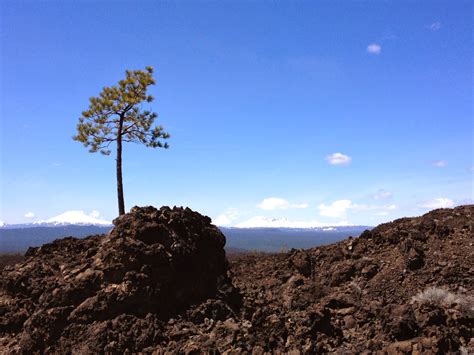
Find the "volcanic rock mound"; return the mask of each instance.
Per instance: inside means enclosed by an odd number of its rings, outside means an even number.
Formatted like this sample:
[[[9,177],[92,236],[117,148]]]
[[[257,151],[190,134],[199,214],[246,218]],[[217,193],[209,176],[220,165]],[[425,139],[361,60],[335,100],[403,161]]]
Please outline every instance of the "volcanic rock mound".
[[[355,238],[308,250],[292,250],[286,254],[250,254],[232,257],[228,270],[223,249],[225,238],[209,219],[187,209],[151,208],[136,208],[115,221],[115,227],[107,236],[93,236],[83,240],[68,238],[29,250],[25,262],[4,268],[0,278],[0,350],[6,353],[186,353],[268,354],[273,353],[366,353],[411,354],[474,353],[474,242],[473,223],[474,205],[432,211],[420,217],[401,219],[381,225]]]
[[[224,318],[233,315],[233,309],[239,305],[239,294],[233,287],[227,274],[228,267],[224,252],[225,236],[212,224],[210,219],[188,209],[163,207],[159,210],[152,207],[133,207],[131,212],[114,220],[114,227],[108,235],[92,236],[85,239],[66,238],[37,248],[30,248],[26,254],[26,261],[13,267],[8,267],[3,271],[0,281],[0,333],[4,335],[0,340],[0,346],[10,352],[64,352],[75,351],[97,353],[105,350],[118,352],[143,350],[147,345],[156,343],[161,336],[162,321],[210,298],[222,305],[220,310]]]
[[[241,312],[251,320],[255,332],[266,336],[248,338],[246,342],[266,350],[299,351],[310,353],[361,353],[365,351],[398,354],[422,353],[435,354],[454,352],[474,353],[474,204],[450,209],[435,210],[417,218],[403,218],[365,232],[358,238],[350,238],[341,242],[308,250],[293,250],[285,255],[269,255],[245,256],[231,262],[234,283],[246,297]],[[254,271],[248,276],[249,267]]]

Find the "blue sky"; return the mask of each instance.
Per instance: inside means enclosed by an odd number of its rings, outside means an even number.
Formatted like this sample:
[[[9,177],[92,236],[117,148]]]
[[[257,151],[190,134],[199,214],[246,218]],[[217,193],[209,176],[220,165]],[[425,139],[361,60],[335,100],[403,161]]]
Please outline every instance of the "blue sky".
[[[292,224],[375,224],[403,216],[418,215],[433,208],[473,202],[473,155],[472,1],[230,1],[226,2],[150,1],[6,1],[1,2],[1,201],[0,220],[10,224],[43,220],[74,209],[111,221],[117,214],[114,157],[88,153],[81,144],[72,140],[80,113],[88,107],[88,97],[97,95],[104,85],[112,85],[124,76],[124,70],[154,66],[157,85],[150,89],[156,100],[149,107],[159,114],[157,121],[171,134],[170,150],[157,150],[130,144],[124,147],[124,185],[127,210],[134,205],[185,205],[210,216],[221,224],[238,225],[264,218],[287,218]]]

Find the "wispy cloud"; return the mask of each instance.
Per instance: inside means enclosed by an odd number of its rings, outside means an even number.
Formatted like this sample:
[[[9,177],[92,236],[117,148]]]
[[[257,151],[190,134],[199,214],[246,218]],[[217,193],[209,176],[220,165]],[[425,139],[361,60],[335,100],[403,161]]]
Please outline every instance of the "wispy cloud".
[[[26,218],[30,219],[35,217],[35,214],[34,213],[30,211],[31,212],[27,212],[24,216]]]
[[[439,197],[441,198],[435,198],[429,201],[420,204],[420,207],[433,209],[442,208],[449,208],[454,206],[454,201],[448,198],[444,197]]]
[[[382,49],[381,45],[374,43],[367,45],[367,52],[371,54],[377,55],[381,53]]]
[[[329,155],[325,158],[328,163],[332,165],[347,165],[351,162],[352,158],[349,156],[339,152],[337,152]]]
[[[431,31],[438,31],[442,27],[440,22],[438,21],[431,23],[430,25],[426,26],[427,29]]]
[[[373,195],[372,196],[373,199],[378,200],[388,199],[392,197],[393,195],[393,193],[392,192],[381,189],[382,190],[379,190]]]
[[[309,205],[306,203],[293,204],[286,200],[282,198],[274,197],[268,197],[270,198],[265,198],[262,202],[257,205],[257,207],[263,210],[284,210],[292,208],[301,209],[307,208]]]
[[[397,210],[398,206],[395,204],[383,205],[361,204],[352,204],[350,208],[357,211],[375,211],[376,216],[377,215],[387,215],[391,211]]]
[[[330,223],[322,223],[316,220],[302,221],[297,221],[289,220],[285,218],[270,218],[262,216],[255,216],[247,220],[237,224],[233,227],[240,228],[315,228],[326,227],[345,226],[352,225],[348,221],[344,220],[339,221]]]
[[[354,204],[352,208],[356,210],[363,211],[383,211],[387,212],[388,211],[392,211],[398,209],[398,207],[396,204],[384,205],[374,205],[358,204]]]
[[[433,167],[442,168],[446,167],[448,163],[446,162],[448,161],[442,160],[436,160],[438,161],[433,161],[432,164]]]

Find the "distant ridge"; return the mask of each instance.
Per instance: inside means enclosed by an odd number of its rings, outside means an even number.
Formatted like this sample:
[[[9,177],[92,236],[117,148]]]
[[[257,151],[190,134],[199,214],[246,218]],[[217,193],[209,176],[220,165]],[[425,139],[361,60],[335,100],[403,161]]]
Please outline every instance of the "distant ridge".
[[[37,247],[53,241],[53,240],[70,236],[81,238],[91,235],[102,234],[107,233],[113,226],[81,225],[48,225],[30,224],[28,225],[7,225],[0,229],[0,253],[23,253],[30,247]]]
[[[345,221],[334,223],[323,223],[316,221],[291,221],[286,218],[272,218],[261,216],[255,216],[248,220],[235,225],[234,228],[285,228],[308,229],[318,229],[335,227],[348,226],[355,226],[347,221]]]
[[[350,236],[355,236],[372,227],[366,226],[334,226],[332,227],[297,228],[282,227],[232,228],[220,227],[227,240],[226,249],[230,248],[251,251],[277,252],[294,248],[309,248],[339,241]],[[30,247],[36,247],[59,238],[70,236],[81,238],[90,235],[107,233],[113,226],[100,224],[80,224],[45,222],[40,223],[5,225],[0,230],[0,253],[23,253]]]

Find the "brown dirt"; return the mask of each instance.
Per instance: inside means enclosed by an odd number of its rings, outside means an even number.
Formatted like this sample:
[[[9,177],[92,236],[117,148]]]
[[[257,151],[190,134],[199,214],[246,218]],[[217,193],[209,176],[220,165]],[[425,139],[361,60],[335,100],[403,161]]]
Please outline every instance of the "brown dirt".
[[[263,354],[267,352],[336,353],[385,352],[394,354],[464,352],[474,352],[474,248],[473,219],[474,205],[433,211],[419,218],[406,218],[381,225],[361,235],[338,243],[308,250],[293,250],[286,254],[233,255],[229,267],[224,258],[224,237],[207,219],[190,210],[139,208],[115,221],[116,228],[107,236],[93,236],[83,240],[69,238],[30,250],[24,262],[4,269],[0,279],[0,346],[6,353],[105,353],[162,352],[199,353],[242,353]],[[436,287],[436,296],[413,297],[430,287]]]

